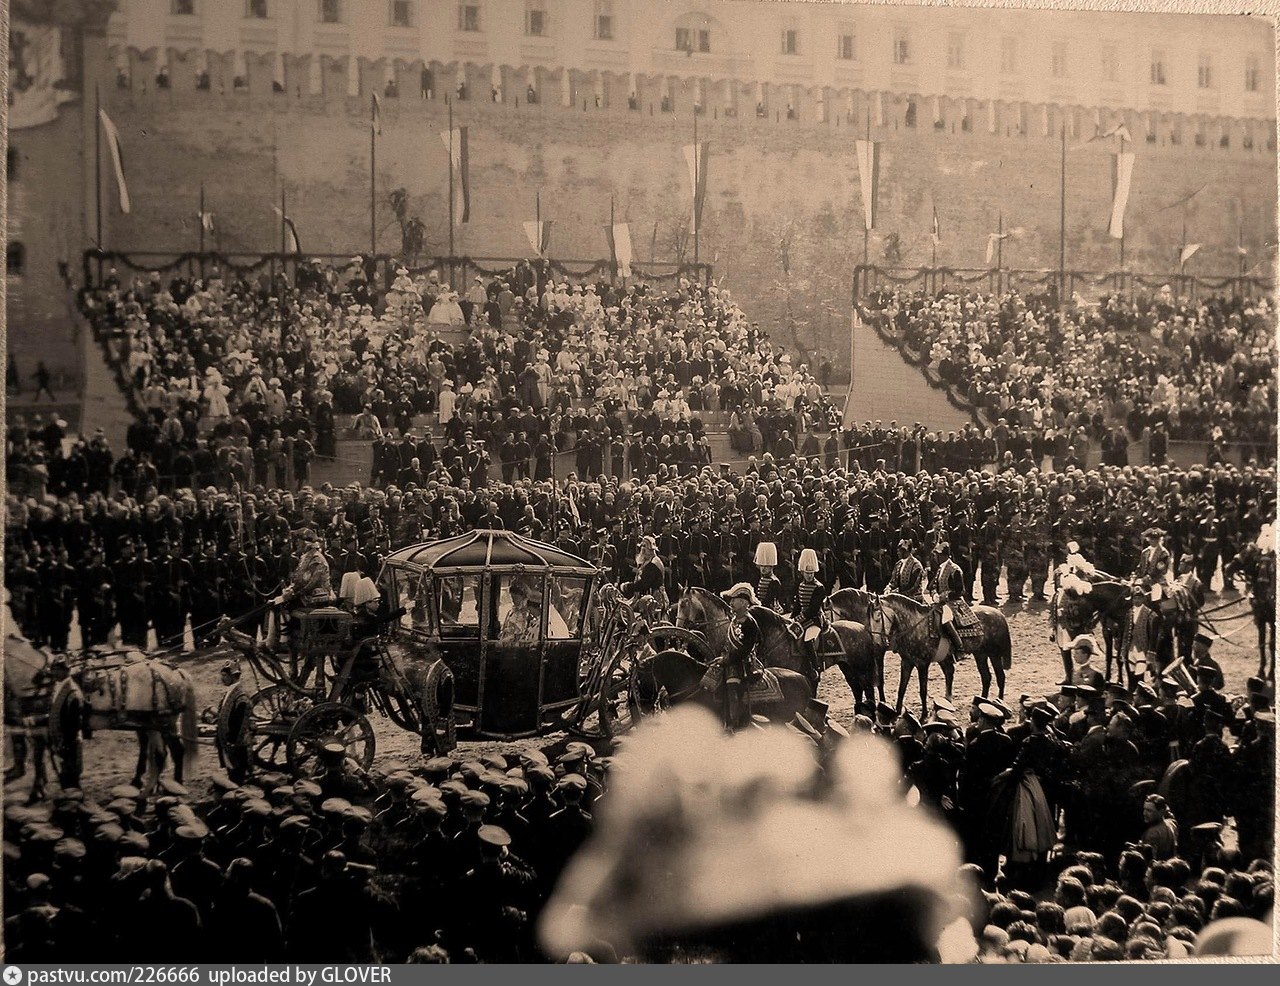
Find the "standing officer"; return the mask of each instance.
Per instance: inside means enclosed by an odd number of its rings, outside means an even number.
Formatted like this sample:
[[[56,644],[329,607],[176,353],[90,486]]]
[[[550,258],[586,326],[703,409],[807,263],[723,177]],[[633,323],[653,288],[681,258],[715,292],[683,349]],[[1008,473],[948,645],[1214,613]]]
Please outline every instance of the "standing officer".
[[[49,730],[51,749],[57,759],[59,783],[63,789],[79,788],[83,764],[83,739],[91,735],[87,717],[84,696],[79,686],[71,676],[68,663],[64,657],[59,656],[50,661],[50,672],[54,685],[50,701]]]
[[[861,551],[867,591],[878,594],[884,590],[888,571],[889,534],[883,527],[884,516],[882,511],[877,510],[869,514],[869,528],[863,533]]]
[[[773,573],[779,561],[776,545],[769,541],[761,541],[756,547],[754,563],[759,570],[759,577],[755,592],[758,599],[758,605],[780,612],[783,604],[783,589],[781,580]]]
[[[135,545],[131,538],[125,537],[119,541],[119,558],[114,565],[111,582],[114,588],[115,606],[121,629],[121,641],[123,645],[145,649],[148,644],[148,629],[150,621],[150,599],[153,576],[152,567],[149,561],[137,555]]]

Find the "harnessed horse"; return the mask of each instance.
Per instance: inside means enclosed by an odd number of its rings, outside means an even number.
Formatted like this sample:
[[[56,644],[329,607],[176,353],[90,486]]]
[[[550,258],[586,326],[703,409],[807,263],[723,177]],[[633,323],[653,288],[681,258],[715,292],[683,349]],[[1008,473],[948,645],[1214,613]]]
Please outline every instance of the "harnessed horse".
[[[724,708],[717,688],[715,692],[703,687],[703,680],[709,666],[696,658],[678,650],[664,650],[640,660],[633,677],[631,700],[645,713],[689,701],[702,705],[720,717]],[[770,700],[752,697],[752,710],[773,722],[784,723],[805,709],[813,693],[808,680],[803,673],[782,668],[770,668],[765,673],[773,676],[777,685],[777,697]]]
[[[934,607],[899,594],[889,593],[876,596],[870,610],[868,627],[874,641],[898,653],[901,660],[900,676],[896,709],[902,710],[905,695],[913,670],[918,673],[922,711],[928,713],[928,668],[936,656],[939,634],[933,627]],[[999,609],[975,605],[972,609],[982,628],[982,634],[972,651],[982,683],[982,697],[988,697],[993,669],[1000,699],[1004,696],[1005,672],[1012,664],[1012,650],[1007,621]],[[955,656],[952,652],[941,662],[946,686],[946,696],[949,701],[952,695]]]
[[[811,690],[816,693],[821,673],[833,665],[838,665],[856,700],[874,702],[874,679],[875,667],[874,644],[865,625],[849,620],[837,620],[830,624],[830,630],[841,650],[819,650],[824,666],[814,668],[806,646],[790,632],[787,621],[772,609],[756,606],[749,610],[762,631],[757,656],[764,667],[786,669],[803,675],[808,679]],[[727,633],[732,617],[729,605],[713,592],[701,587],[692,586],[684,589],[676,604],[676,626],[701,632],[712,654],[724,654],[728,648]]]
[[[1133,606],[1133,588],[1129,584],[1109,578],[1094,582],[1078,577],[1065,576],[1061,581],[1050,602],[1050,618],[1056,629],[1054,640],[1061,653],[1065,677],[1070,680],[1072,676],[1071,641],[1081,634],[1090,633],[1100,622],[1105,649],[1105,678],[1111,681],[1113,658],[1118,664],[1122,659],[1117,645],[1122,642]]]
[[[848,620],[865,626],[869,626],[871,609],[876,599],[875,595],[867,590],[847,586],[831,594],[828,598],[834,617],[838,620]],[[885,701],[884,677],[884,662],[886,647],[882,641],[877,641],[869,634],[875,668],[875,682],[879,701]]]
[[[124,658],[114,664],[106,656],[95,657],[72,664],[72,675],[84,694],[88,723],[94,730],[131,731],[137,735],[139,749],[133,784],[145,790],[155,788],[166,754],[172,755],[174,779],[181,784],[185,773],[194,767],[198,752],[198,732],[195,688],[186,672],[159,660]],[[41,717],[47,730],[49,710],[38,679],[46,672],[52,656],[20,638],[12,635],[5,641],[3,671],[5,695],[20,703],[33,701],[44,707],[36,712],[35,727],[39,729]],[[5,726],[32,726],[17,720],[6,702]],[[140,682],[151,682],[150,694],[140,692]],[[44,753],[37,742],[36,755]]]

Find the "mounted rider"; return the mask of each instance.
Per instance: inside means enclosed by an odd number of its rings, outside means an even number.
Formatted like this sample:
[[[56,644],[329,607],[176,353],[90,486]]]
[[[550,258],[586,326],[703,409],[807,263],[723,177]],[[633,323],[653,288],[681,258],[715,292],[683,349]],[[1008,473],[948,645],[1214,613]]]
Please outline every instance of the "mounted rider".
[[[924,602],[923,588],[925,572],[922,564],[915,555],[913,541],[905,538],[898,541],[899,558],[895,565],[885,591],[898,593],[919,602]]]
[[[937,600],[935,604],[940,610],[939,638],[935,658],[936,663],[940,663],[953,653],[958,660],[965,652],[957,626],[957,620],[967,627],[977,623],[976,617],[965,597],[964,575],[962,570],[951,557],[950,545],[944,541],[935,546],[936,568],[933,589]]]
[[[794,590],[791,606],[791,618],[796,621],[799,638],[804,644],[812,666],[820,672],[822,667],[819,653],[821,637],[826,627],[825,605],[830,591],[817,577],[819,566],[817,554],[813,548],[804,548],[800,555],[797,566],[800,577]]]
[[[1172,583],[1173,556],[1163,543],[1165,533],[1163,529],[1153,526],[1144,531],[1143,537],[1146,543],[1140,555],[1134,577],[1143,592],[1148,594],[1151,602],[1156,604],[1164,597],[1166,587]]]
[[[620,587],[621,594],[626,598],[648,598],[657,608],[659,613],[666,613],[670,606],[666,588],[666,568],[663,559],[659,556],[656,539],[649,534],[640,539],[637,560],[638,570],[636,578]]]
[[[726,634],[726,653],[714,661],[703,681],[703,686],[713,691],[719,678],[724,684],[724,722],[727,728],[734,729],[747,725],[751,720],[748,692],[750,683],[758,678],[764,669],[755,654],[761,637],[760,627],[749,610],[761,603],[749,583],[742,582],[721,593],[721,597],[730,604],[731,614]]]
[[[753,604],[781,612],[784,592],[782,582],[774,573],[778,560],[777,546],[772,542],[762,540],[756,547],[754,562],[760,572],[755,592],[758,601]]]
[[[328,605],[333,601],[331,576],[329,563],[322,550],[319,537],[310,528],[305,528],[297,533],[300,556],[297,564],[282,594],[282,602],[291,612]]]

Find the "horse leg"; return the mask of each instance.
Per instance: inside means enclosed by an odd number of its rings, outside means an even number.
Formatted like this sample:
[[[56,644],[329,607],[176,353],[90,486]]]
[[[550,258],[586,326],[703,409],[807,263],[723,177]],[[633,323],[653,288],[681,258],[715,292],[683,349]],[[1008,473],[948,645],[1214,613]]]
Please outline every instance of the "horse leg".
[[[46,758],[48,751],[47,741],[41,736],[37,735],[33,739],[32,761],[33,767],[33,782],[29,793],[28,804],[33,804],[44,799],[47,781]]]
[[[988,697],[991,683],[991,664],[985,651],[979,650],[975,654],[975,663],[980,677],[982,698]]]
[[[1003,658],[998,653],[991,656],[991,665],[995,675],[998,693],[998,697],[1003,700],[1005,692],[1006,675]]]
[[[180,784],[184,783],[185,746],[182,737],[175,731],[164,735],[169,757],[173,760],[173,772],[174,780]]]
[[[6,784],[21,778],[25,775],[28,756],[28,749],[27,736],[19,732],[14,732],[11,737],[11,741],[13,762],[9,769],[5,771],[4,780]],[[1265,637],[1265,633],[1260,626],[1260,632]]]
[[[1073,672],[1072,662],[1069,649],[1060,649],[1060,653],[1063,665],[1064,673],[1064,679],[1069,682],[1072,680]]]
[[[131,782],[135,788],[142,789],[144,772],[147,770],[148,739],[146,730],[139,729],[134,731],[138,742],[138,755],[133,778]]]
[[[901,660],[900,676],[896,708],[900,714],[904,706],[904,699],[914,665],[904,656]]]
[[[945,686],[945,697],[948,702],[952,701],[955,670],[955,662],[953,658],[949,656],[942,664]]]
[[[885,658],[885,649],[881,648],[877,648],[877,655],[875,661],[876,685],[878,692],[878,700],[882,702],[885,701],[885,687],[884,680]]]
[[[922,719],[927,717],[929,705],[928,704],[928,693],[929,665],[925,664],[917,668],[917,672],[919,680],[919,688],[921,704],[921,715]]]

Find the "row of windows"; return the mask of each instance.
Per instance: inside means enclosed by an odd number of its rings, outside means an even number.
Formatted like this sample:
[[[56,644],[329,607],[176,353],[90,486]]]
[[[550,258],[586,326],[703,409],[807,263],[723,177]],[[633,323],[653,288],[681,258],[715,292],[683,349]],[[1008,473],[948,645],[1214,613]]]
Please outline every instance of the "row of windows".
[[[674,49],[686,53],[711,53],[714,47],[711,26],[676,26]],[[525,0],[524,29],[527,36],[544,37],[551,33],[551,19],[544,0]],[[597,40],[616,40],[613,0],[596,0],[592,31]],[[485,28],[481,3],[463,1],[457,7],[457,30],[464,32],[482,32]],[[415,27],[416,0],[388,0],[388,23],[394,27]],[[946,59],[948,70],[962,71],[967,68],[966,35],[953,31],[947,38]],[[894,64],[913,65],[914,53],[910,31],[900,27],[893,33],[891,51]],[[1020,67],[1018,38],[1006,36],[1000,40],[1000,73],[1018,74]],[[1104,44],[1099,52],[1099,65],[1104,81],[1118,81],[1121,70],[1116,44]],[[1051,45],[1049,72],[1056,79],[1070,76],[1070,61],[1067,42],[1058,41]],[[859,59],[856,33],[843,27],[836,37],[836,58],[845,62]],[[1261,91],[1261,58],[1249,54],[1244,68],[1243,87],[1248,93]],[[1197,86],[1202,89],[1214,89],[1217,79],[1211,54],[1200,53],[1197,68]],[[317,0],[317,19],[324,23],[342,23],[344,0]],[[1168,84],[1165,51],[1157,49],[1151,51],[1149,83],[1160,87]],[[791,26],[781,29],[780,54],[793,56],[802,54],[801,31]],[[245,17],[259,19],[270,18],[273,0],[245,0]],[[196,15],[198,0],[171,0],[173,14]]]

